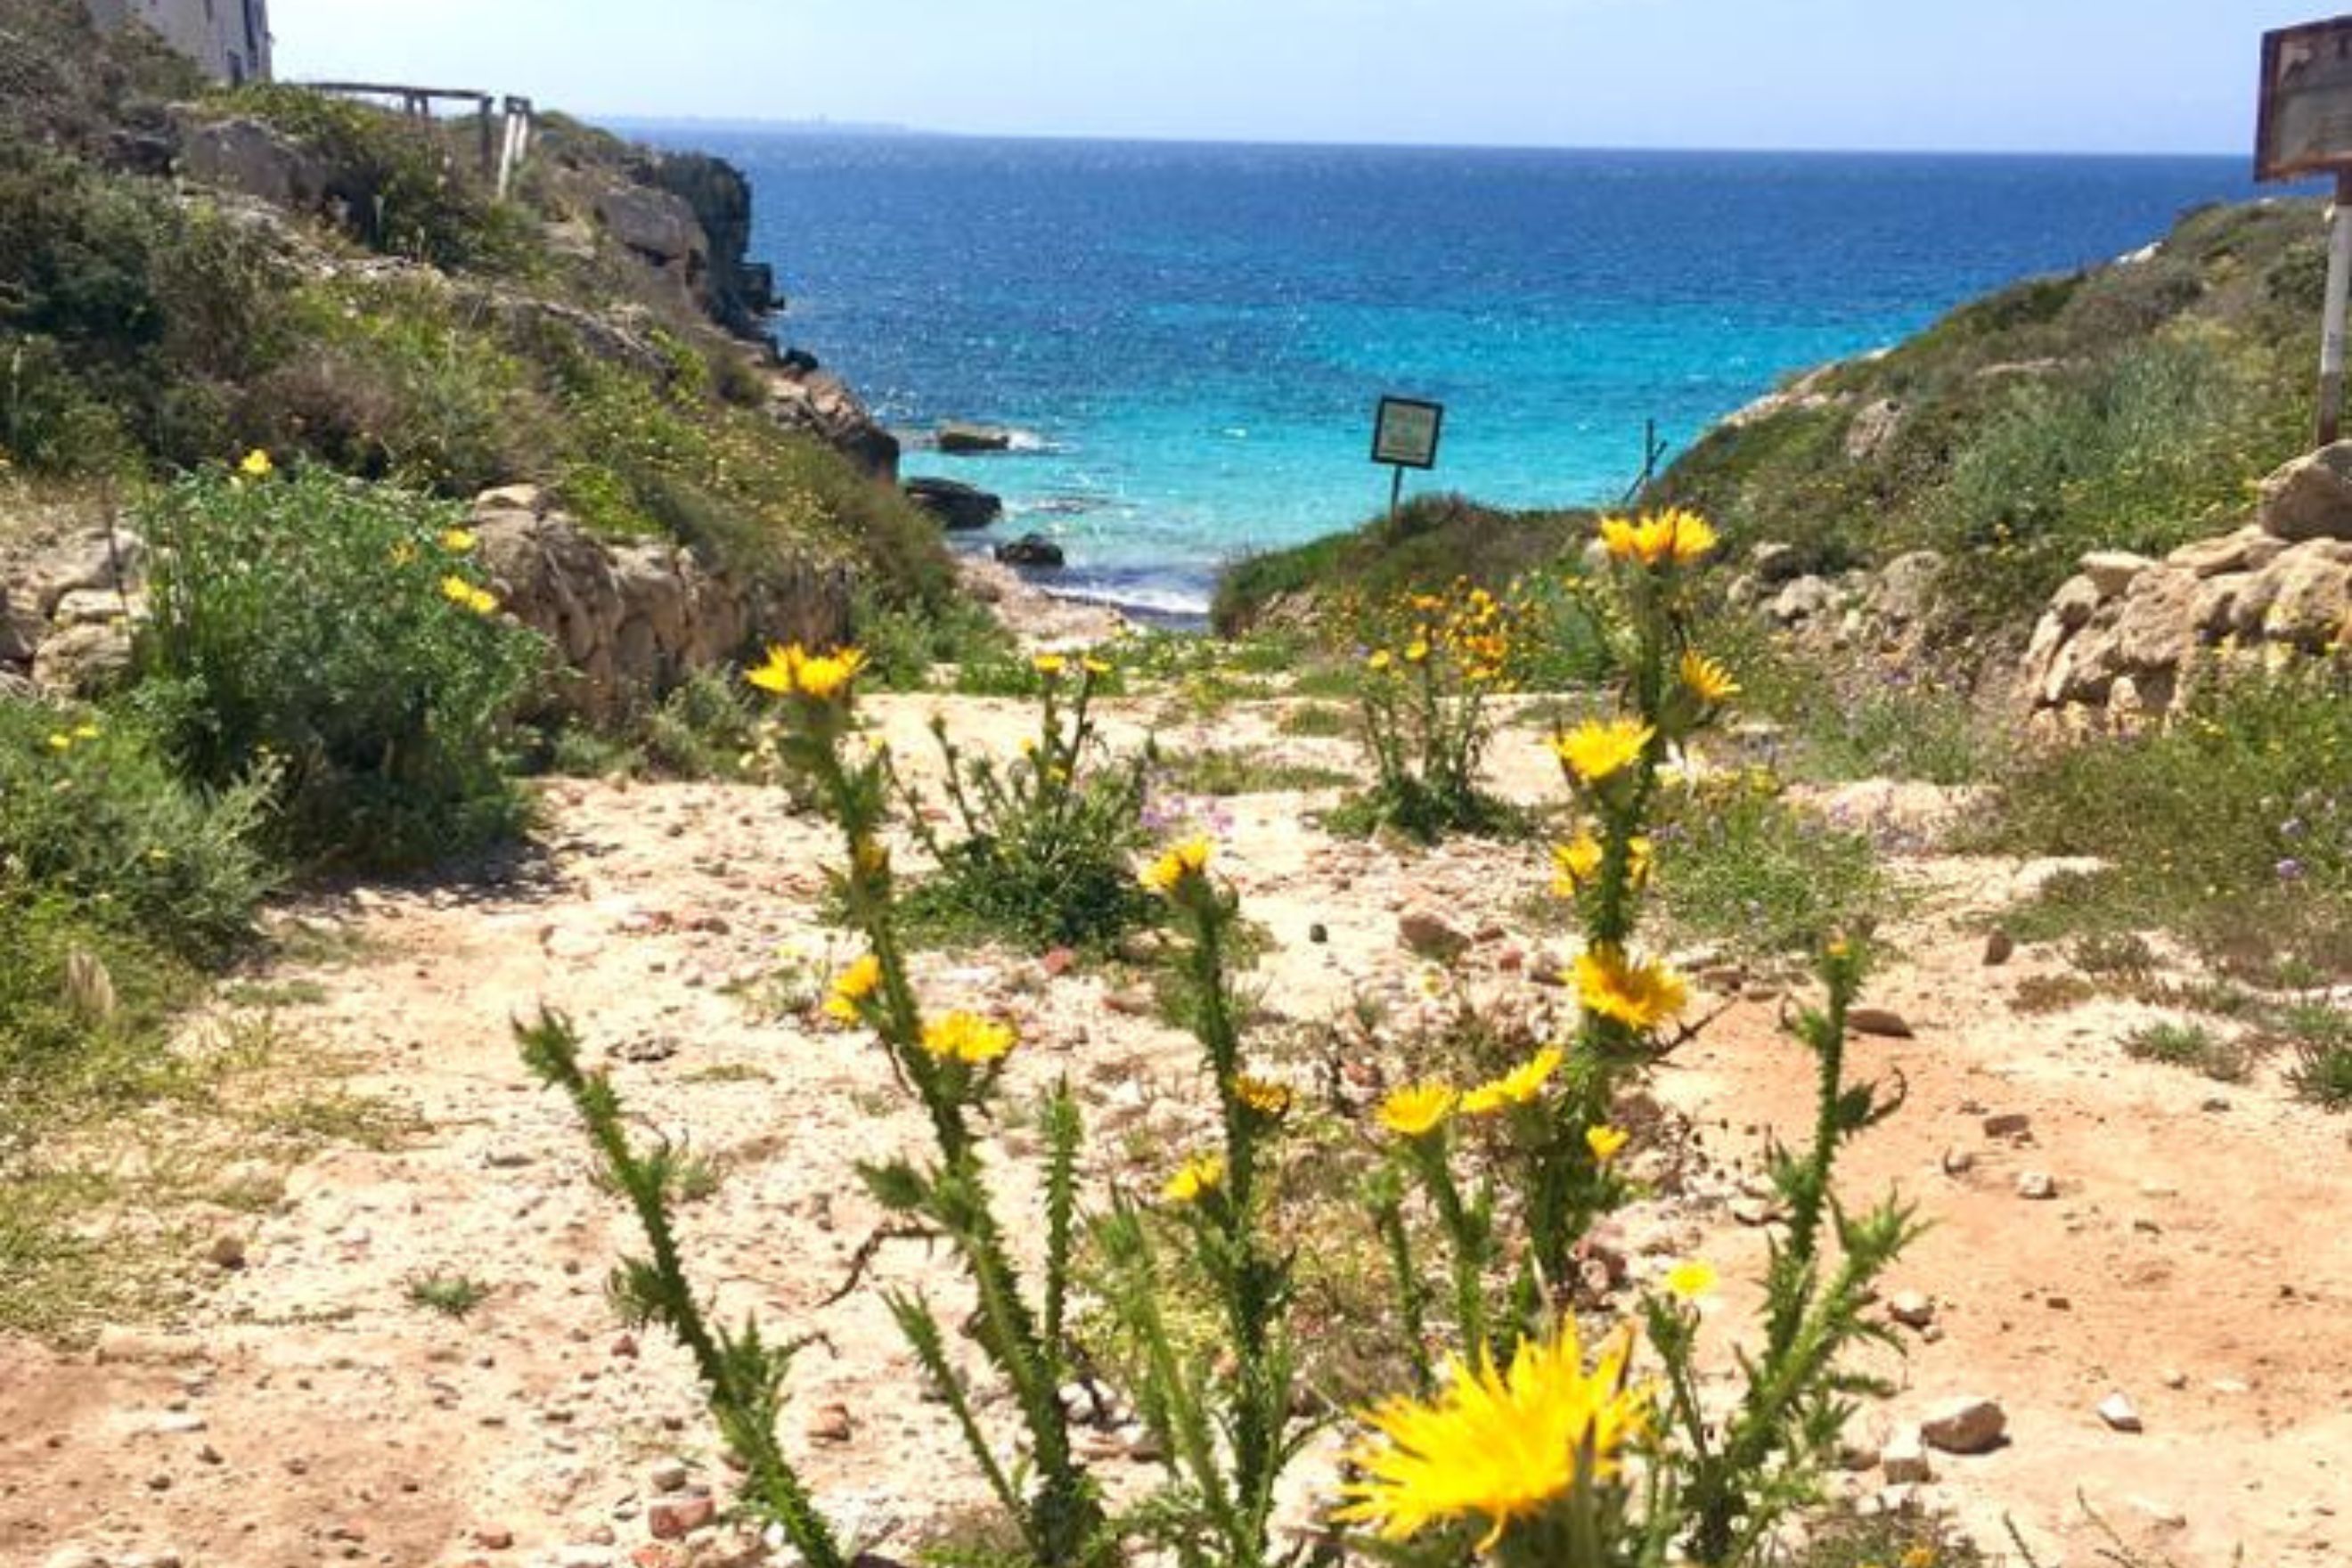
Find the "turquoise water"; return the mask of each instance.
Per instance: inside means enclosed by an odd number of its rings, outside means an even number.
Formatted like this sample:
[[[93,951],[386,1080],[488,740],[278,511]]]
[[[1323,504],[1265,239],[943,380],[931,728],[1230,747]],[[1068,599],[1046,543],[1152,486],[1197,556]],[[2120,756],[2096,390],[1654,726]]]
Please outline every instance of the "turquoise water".
[[[1072,591],[1161,609],[1197,608],[1219,560],[1353,525],[1386,503],[1388,472],[1369,463],[1370,414],[1383,391],[1434,398],[1449,407],[1439,468],[1407,481],[1519,506],[1612,499],[1637,475],[1646,418],[1677,448],[1795,369],[1898,341],[1957,302],[2021,276],[2107,259],[2156,237],[2189,205],[2250,195],[2242,163],[2231,159],[1677,153],[1242,146],[669,132],[739,163],[755,184],[758,254],[774,264],[792,303],[778,330],[843,374],[909,442],[906,471],[967,479],[1007,498],[1000,535],[1035,528],[1063,541]],[[1007,425],[1023,434],[1015,453],[959,458],[919,448],[920,435],[945,418]]]

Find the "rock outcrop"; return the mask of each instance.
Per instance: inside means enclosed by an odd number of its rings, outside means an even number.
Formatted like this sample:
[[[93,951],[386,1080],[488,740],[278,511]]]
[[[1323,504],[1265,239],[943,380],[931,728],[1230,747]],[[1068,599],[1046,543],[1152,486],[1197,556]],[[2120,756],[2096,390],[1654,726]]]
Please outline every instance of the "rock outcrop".
[[[782,426],[812,435],[837,449],[874,478],[896,484],[900,449],[898,439],[877,423],[865,405],[843,381],[803,353],[793,353],[763,368],[766,413]]]
[[[643,184],[666,195],[683,205],[703,240],[705,269],[696,281],[698,300],[711,319],[740,337],[764,338],[770,317],[782,307],[771,266],[751,261],[752,191],[744,174],[725,160],[698,153],[670,153],[648,157],[633,165],[630,173]]]
[[[1927,633],[1945,559],[1934,551],[1917,551],[1900,555],[1874,571],[1855,571],[1834,577],[1796,574],[1798,553],[1788,545],[1765,542],[1751,550],[1748,571],[1730,584],[1727,595],[1735,606],[1759,610],[1777,628],[1825,651],[1864,650],[1897,655],[1916,651]]]
[[[131,667],[134,629],[147,611],[139,579],[145,554],[142,540],[126,529],[69,531],[0,572],[0,689],[41,690],[69,697],[97,697],[119,684]]]
[[[2352,637],[2352,442],[2342,442],[2286,465],[2263,482],[2255,521],[2231,533],[2183,545],[2160,561],[2122,551],[2095,552],[2057,592],[2038,624],[2019,673],[2020,700],[2038,729],[2060,731],[2126,726],[2168,711],[2201,668],[2220,668],[2233,659],[2276,659],[2296,655],[2345,657]]]
[[[949,531],[969,531],[988,528],[1003,515],[1003,503],[1000,497],[961,481],[933,477],[921,477],[907,479],[902,488],[908,500],[939,520],[942,527]]]
[[[532,486],[514,486],[484,493],[474,502],[474,530],[490,582],[509,614],[548,637],[565,671],[546,702],[554,713],[604,721],[671,688],[694,669],[735,659],[769,642],[838,643],[849,633],[851,572],[837,564],[771,565],[755,580],[710,568],[678,545],[650,542],[614,544],[593,538]]]

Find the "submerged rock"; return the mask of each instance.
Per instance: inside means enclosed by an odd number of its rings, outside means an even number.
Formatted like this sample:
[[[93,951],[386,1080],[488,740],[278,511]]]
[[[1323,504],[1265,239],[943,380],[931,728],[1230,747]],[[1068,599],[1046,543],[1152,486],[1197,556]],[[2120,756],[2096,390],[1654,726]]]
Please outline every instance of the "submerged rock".
[[[942,527],[953,532],[984,529],[998,521],[1003,513],[1003,503],[999,496],[968,484],[950,479],[927,477],[907,479],[901,487],[908,500],[939,520]]]
[[[996,561],[1006,564],[1033,569],[1058,569],[1066,564],[1065,552],[1060,545],[1044,534],[1032,532],[1014,540],[998,544],[993,552]]]

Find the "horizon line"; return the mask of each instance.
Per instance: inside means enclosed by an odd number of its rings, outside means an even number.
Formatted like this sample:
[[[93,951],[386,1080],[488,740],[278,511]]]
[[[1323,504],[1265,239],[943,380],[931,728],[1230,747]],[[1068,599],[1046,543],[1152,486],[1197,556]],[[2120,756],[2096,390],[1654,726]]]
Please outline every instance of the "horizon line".
[[[1403,140],[1054,132],[962,131],[871,121],[624,111],[583,114],[590,123],[606,122],[880,139],[1024,142],[1195,146],[1454,152],[1527,152],[1918,157],[2060,157],[2135,159],[2241,159],[2252,166],[2254,154],[2242,149],[2098,149],[2055,147],[1757,145],[1735,146],[1690,143],[1618,144],[1493,142],[1432,142]]]

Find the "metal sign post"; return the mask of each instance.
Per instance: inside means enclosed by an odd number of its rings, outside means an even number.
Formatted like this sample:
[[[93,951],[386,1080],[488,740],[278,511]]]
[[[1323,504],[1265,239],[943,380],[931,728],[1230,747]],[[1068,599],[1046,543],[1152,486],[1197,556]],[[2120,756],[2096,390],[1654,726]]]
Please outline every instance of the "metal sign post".
[[[2320,375],[2315,430],[2316,445],[2333,445],[2341,434],[2347,351],[2347,297],[2352,297],[2352,16],[2268,32],[2263,37],[2255,168],[2257,181],[2274,182],[2333,174],[2336,183],[2323,316]]]
[[[1377,407],[1371,459],[1392,468],[1389,516],[1392,526],[1399,513],[1404,472],[1408,468],[1427,470],[1434,468],[1442,432],[1444,411],[1443,405],[1418,399],[1384,395]]]

